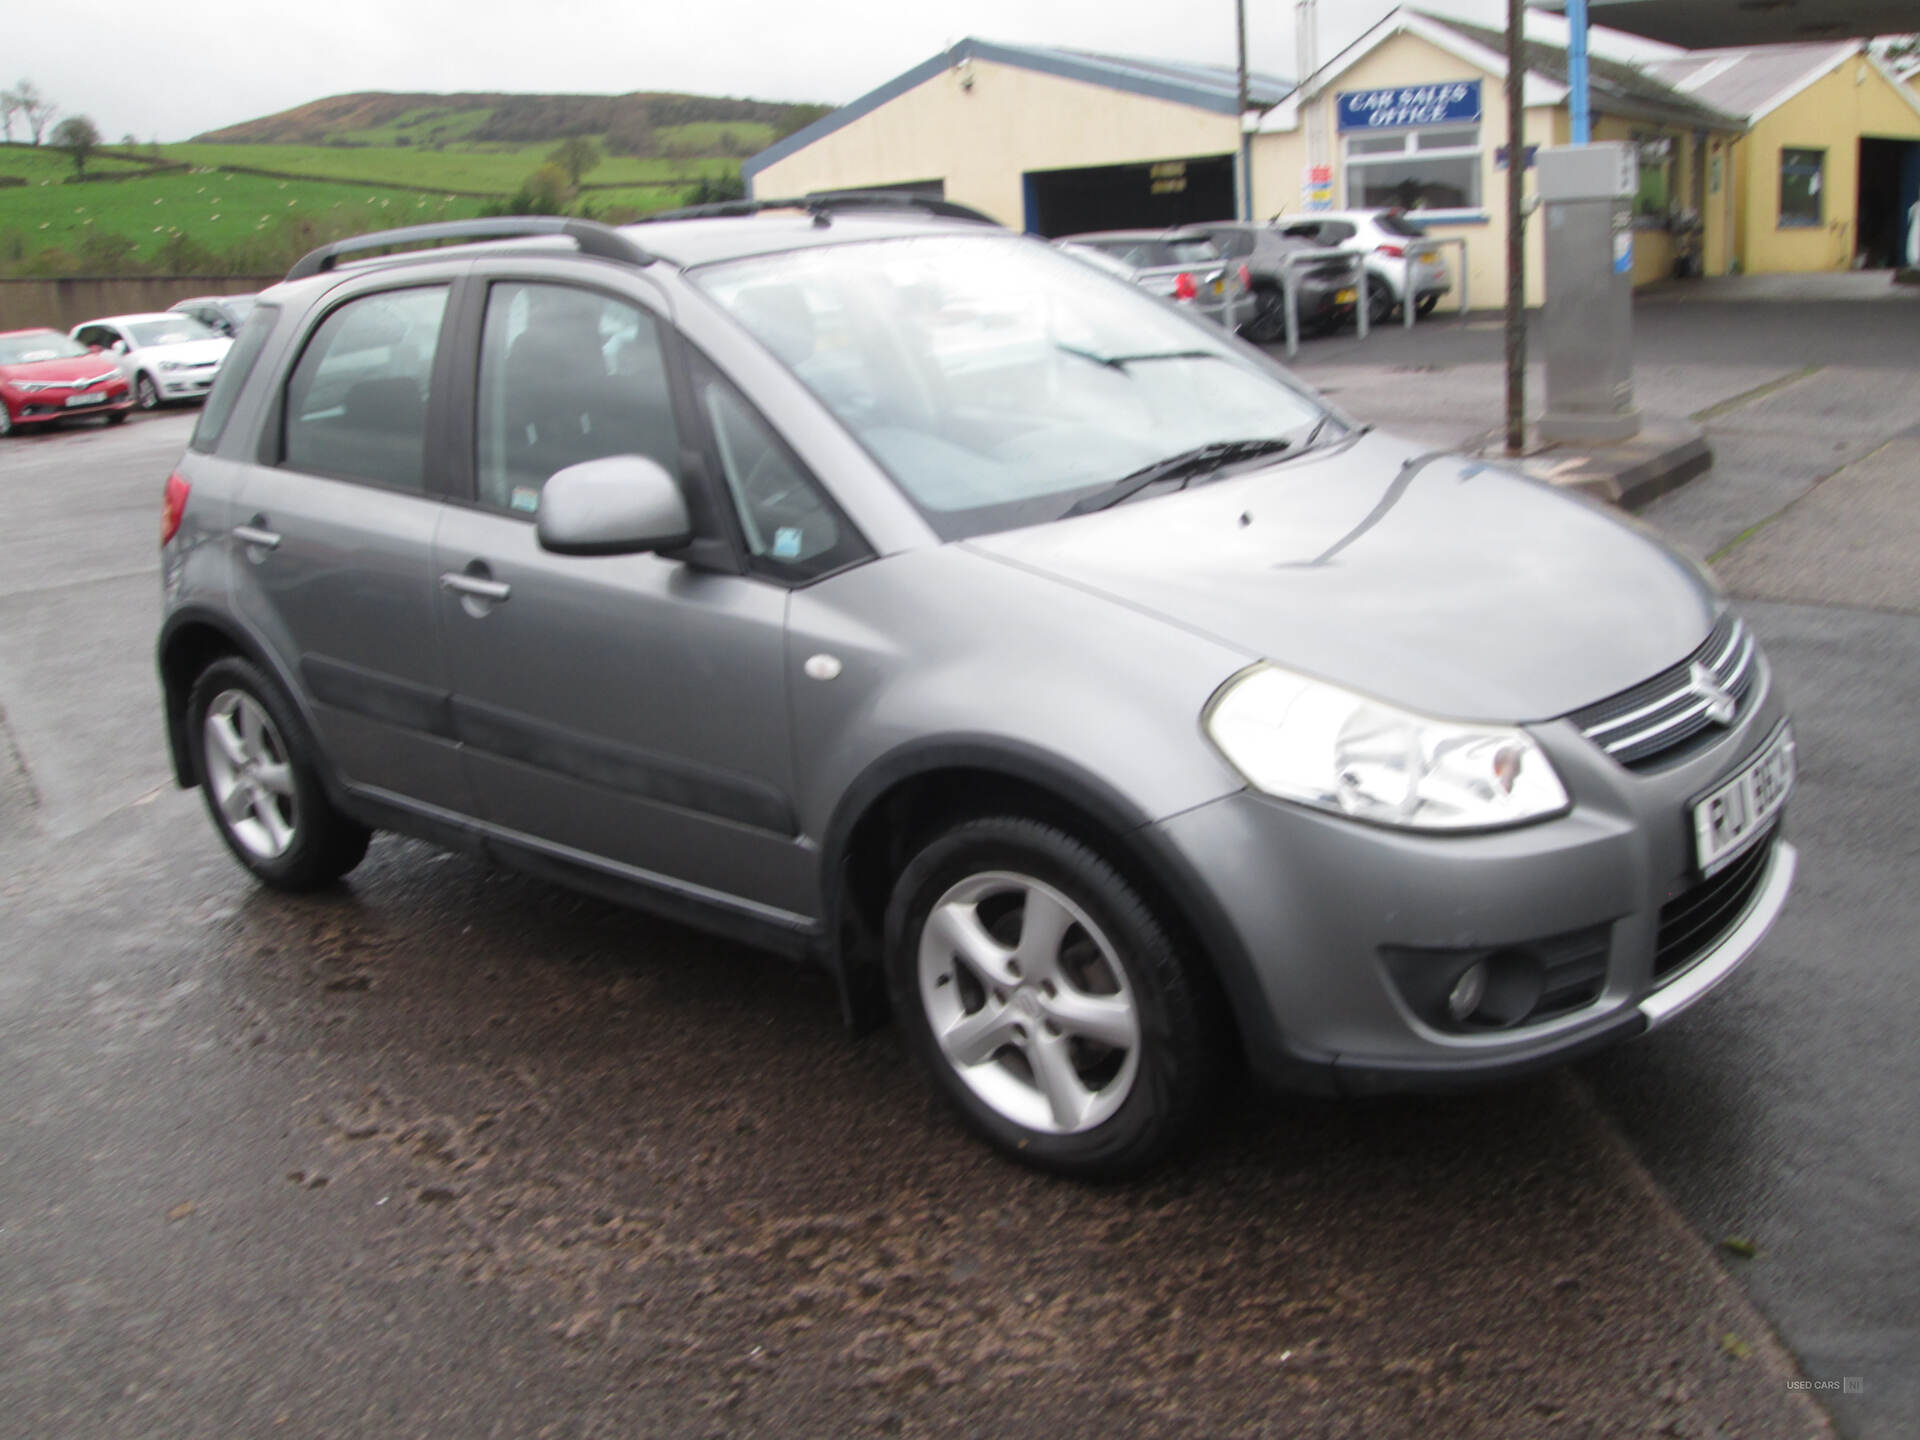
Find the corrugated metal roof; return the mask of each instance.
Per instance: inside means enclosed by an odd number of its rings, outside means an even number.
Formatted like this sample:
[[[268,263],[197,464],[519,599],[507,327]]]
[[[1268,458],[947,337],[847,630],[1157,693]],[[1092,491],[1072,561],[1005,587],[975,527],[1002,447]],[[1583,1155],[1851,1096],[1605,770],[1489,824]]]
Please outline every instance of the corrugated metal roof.
[[[1853,41],[1809,44],[1791,44],[1693,51],[1681,56],[1651,60],[1643,65],[1647,73],[1724,112],[1756,120],[1860,49]]]
[[[742,175],[749,180],[760,171],[875,110],[964,60],[976,59],[1003,64],[1231,116],[1238,114],[1237,74],[1233,67],[1104,55],[1066,49],[1013,45],[968,38],[742,162]],[[1249,74],[1249,101],[1256,109],[1271,106],[1293,91],[1293,81],[1266,74]]]
[[[1664,80],[1623,62],[1590,54],[1588,63],[1590,104],[1597,113],[1670,124],[1721,130],[1744,129],[1738,117],[1678,89]],[[1567,52],[1562,48],[1533,38],[1523,39],[1523,59],[1526,70],[1565,86],[1568,80]],[[1430,12],[1415,11],[1424,18],[1504,56],[1506,49],[1506,33]]]

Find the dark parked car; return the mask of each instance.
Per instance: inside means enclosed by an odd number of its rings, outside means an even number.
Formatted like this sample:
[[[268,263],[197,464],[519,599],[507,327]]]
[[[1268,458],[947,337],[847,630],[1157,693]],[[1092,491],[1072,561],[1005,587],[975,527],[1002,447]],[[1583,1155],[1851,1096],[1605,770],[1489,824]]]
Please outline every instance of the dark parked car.
[[[163,492],[160,668],[173,762],[236,859],[270,887],[316,888],[352,870],[376,827],[413,834],[825,966],[856,1022],[891,1013],[934,1086],[980,1135],[1022,1161],[1073,1174],[1121,1174],[1152,1163],[1240,1093],[1223,1088],[1237,1066],[1274,1085],[1337,1094],[1491,1081],[1584,1055],[1668,1021],[1736,970],[1785,903],[1796,861],[1782,825],[1797,753],[1784,697],[1756,640],[1701,569],[1633,523],[1500,467],[1375,432],[1335,410],[1258,351],[1037,240],[936,211],[848,213],[831,199],[741,203],[625,229],[535,217],[431,225],[323,247],[260,297]],[[367,250],[463,240],[481,243],[366,257]]]
[[[235,337],[257,300],[255,293],[196,297],[177,302],[168,309],[192,316],[217,334],[229,338]]]
[[[1239,333],[1258,343],[1274,343],[1285,336],[1282,270],[1288,254],[1322,249],[1309,240],[1287,234],[1272,224],[1252,221],[1224,221],[1199,224],[1229,259],[1246,267],[1252,292],[1250,307],[1243,307]],[[1352,322],[1357,308],[1357,280],[1352,263],[1337,258],[1295,264],[1297,318],[1302,334],[1327,334]]]

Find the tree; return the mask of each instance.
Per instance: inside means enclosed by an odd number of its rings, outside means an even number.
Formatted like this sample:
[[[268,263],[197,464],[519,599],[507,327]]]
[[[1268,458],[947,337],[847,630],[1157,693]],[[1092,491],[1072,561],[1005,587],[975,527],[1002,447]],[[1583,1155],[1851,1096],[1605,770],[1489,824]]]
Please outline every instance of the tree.
[[[517,215],[540,214],[560,215],[566,213],[576,194],[565,171],[558,164],[550,162],[540,166],[527,177],[520,189],[504,206],[504,213]]]
[[[592,139],[582,136],[573,136],[562,141],[547,157],[549,163],[559,166],[566,174],[572,186],[577,189],[583,176],[601,163],[603,156],[601,149]]]
[[[16,111],[25,121],[32,137],[31,143],[36,146],[41,144],[46,128],[57,112],[57,107],[41,93],[29,79],[23,78],[10,93]]]
[[[14,89],[0,90],[0,130],[4,130],[4,138],[7,144],[13,143],[12,128],[20,108]]]
[[[96,125],[88,116],[74,114],[62,120],[53,131],[52,142],[55,147],[68,150],[77,174],[83,176],[86,161],[99,144],[101,137]]]

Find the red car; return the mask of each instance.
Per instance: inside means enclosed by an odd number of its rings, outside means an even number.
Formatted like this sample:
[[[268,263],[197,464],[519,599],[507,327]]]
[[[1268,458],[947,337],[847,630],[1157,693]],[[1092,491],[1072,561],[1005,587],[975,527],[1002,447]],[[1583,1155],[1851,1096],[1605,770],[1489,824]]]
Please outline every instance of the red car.
[[[43,424],[67,417],[104,414],[109,424],[121,423],[135,402],[131,389],[113,355],[96,352],[51,328],[0,332],[0,438],[10,434],[18,426]]]

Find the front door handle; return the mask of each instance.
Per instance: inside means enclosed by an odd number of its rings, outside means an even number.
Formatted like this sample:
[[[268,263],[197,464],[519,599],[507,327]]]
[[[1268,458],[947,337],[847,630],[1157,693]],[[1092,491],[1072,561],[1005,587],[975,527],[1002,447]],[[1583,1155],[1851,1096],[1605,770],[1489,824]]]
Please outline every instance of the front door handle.
[[[482,576],[459,572],[445,572],[439,578],[441,587],[445,590],[491,602],[505,601],[511,595],[511,587],[506,583]]]
[[[282,538],[280,534],[256,524],[235,525],[231,532],[233,536],[247,546],[270,550],[275,549],[281,544]]]

